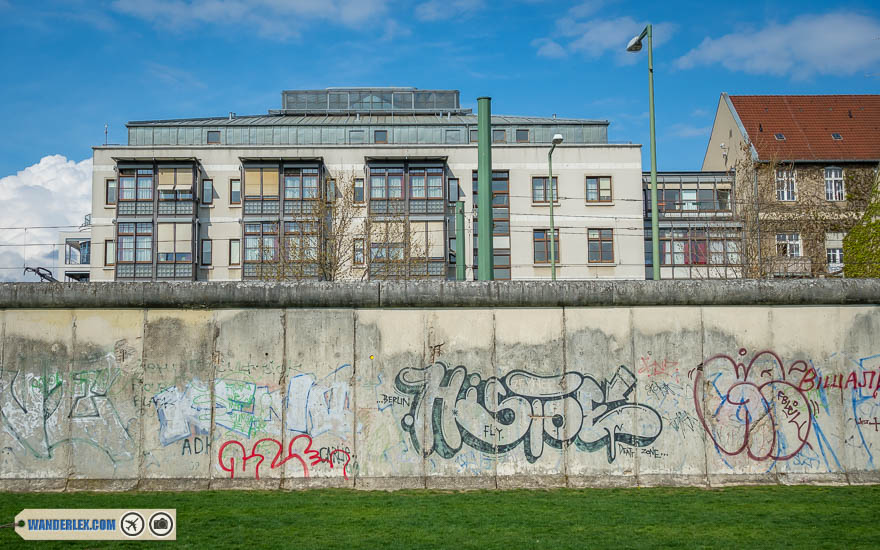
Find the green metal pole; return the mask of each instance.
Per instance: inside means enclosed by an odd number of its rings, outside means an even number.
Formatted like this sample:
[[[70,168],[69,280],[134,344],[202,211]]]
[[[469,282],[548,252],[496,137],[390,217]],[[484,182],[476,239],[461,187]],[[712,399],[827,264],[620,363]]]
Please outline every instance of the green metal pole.
[[[465,248],[464,212],[464,204],[463,200],[459,200],[456,204],[456,245],[455,249],[456,255],[456,281],[464,281],[466,277]]]
[[[550,233],[549,237],[550,247],[551,280],[556,281],[556,257],[555,236],[554,213],[554,207],[555,195],[553,186],[552,165],[552,155],[556,145],[554,143],[548,153],[548,166],[549,178],[548,182],[549,192],[549,203]]]
[[[658,209],[657,182],[656,144],[655,127],[654,98],[652,31],[652,24],[646,26],[648,46],[649,68],[649,103],[650,125],[651,169],[651,215],[653,280],[660,280],[660,265],[661,261],[659,251],[659,232]]]
[[[493,244],[492,191],[491,186],[492,172],[491,149],[491,97],[479,97],[478,102],[478,281],[493,281]]]

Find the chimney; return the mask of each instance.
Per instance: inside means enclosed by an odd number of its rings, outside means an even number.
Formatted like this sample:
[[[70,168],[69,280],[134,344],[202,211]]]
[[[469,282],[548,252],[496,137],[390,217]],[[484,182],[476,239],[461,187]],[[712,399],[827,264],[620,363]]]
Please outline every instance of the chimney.
[[[236,116],[237,115],[233,112],[229,112],[229,120],[233,120]]]

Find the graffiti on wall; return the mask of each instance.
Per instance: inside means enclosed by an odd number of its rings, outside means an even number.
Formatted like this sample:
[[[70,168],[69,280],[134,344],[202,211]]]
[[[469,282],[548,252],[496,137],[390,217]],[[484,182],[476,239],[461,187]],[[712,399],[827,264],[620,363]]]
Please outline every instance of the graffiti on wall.
[[[159,440],[162,446],[195,436],[210,433],[212,408],[215,425],[245,438],[252,438],[264,435],[274,436],[282,433],[282,401],[286,410],[287,430],[316,437],[328,433],[345,438],[350,437],[353,417],[352,394],[350,387],[351,366],[345,364],[319,380],[314,374],[297,374],[290,379],[285,397],[278,389],[248,381],[226,378],[215,378],[212,398],[210,386],[194,377],[182,390],[175,386],[167,387],[155,395],[151,400],[156,409],[159,423]]]
[[[396,375],[395,384],[398,391],[411,396],[412,404],[400,422],[416,450],[426,456],[435,454],[447,459],[452,458],[466,446],[487,454],[505,454],[521,446],[529,463],[535,463],[543,454],[545,445],[557,449],[572,445],[580,451],[594,452],[604,448],[609,463],[616,459],[618,443],[634,447],[644,447],[653,443],[663,430],[661,416],[651,407],[634,402],[635,374],[621,365],[610,380],[601,381],[576,371],[554,376],[537,375],[523,370],[514,370],[502,377],[482,378],[478,373],[469,373],[464,365],[451,368],[441,361],[424,368],[404,368]]]
[[[313,441],[311,436],[307,434],[300,434],[292,437],[287,447],[287,454],[282,457],[283,444],[275,438],[264,438],[257,441],[253,444],[249,453],[242,442],[235,440],[226,441],[220,448],[218,454],[218,461],[220,469],[229,473],[230,479],[234,478],[236,467],[236,454],[233,447],[237,447],[241,454],[238,460],[241,466],[241,471],[246,473],[248,461],[255,460],[254,470],[256,479],[260,480],[260,468],[268,456],[261,451],[268,445],[270,451],[275,450],[268,468],[275,469],[294,459],[302,466],[302,477],[310,478],[310,468],[323,463],[328,464],[331,469],[336,468],[340,469],[344,479],[348,480],[348,467],[352,457],[348,451],[338,448],[326,450],[313,448]],[[226,448],[231,448],[227,453]]]
[[[737,359],[725,354],[716,355],[704,361],[694,372],[694,400],[698,418],[717,449],[723,454],[731,456],[743,454],[754,460],[787,460],[799,454],[808,442],[813,425],[814,411],[809,399],[801,389],[801,382],[811,369],[804,360],[795,361],[786,367],[778,355],[770,350],[757,353],[745,364],[746,349],[740,349]]]
[[[90,447],[98,451],[115,470],[120,463],[134,460],[134,441],[129,431],[129,424],[134,419],[123,420],[110,395],[111,390],[119,381],[122,372],[117,362],[117,352],[93,354],[75,362],[74,369],[68,374],[56,369],[52,358],[29,360],[23,357],[18,358],[17,365],[32,364],[30,369],[0,369],[0,425],[31,458],[53,460],[58,448],[65,445]],[[126,348],[123,342],[117,343],[116,348]]]

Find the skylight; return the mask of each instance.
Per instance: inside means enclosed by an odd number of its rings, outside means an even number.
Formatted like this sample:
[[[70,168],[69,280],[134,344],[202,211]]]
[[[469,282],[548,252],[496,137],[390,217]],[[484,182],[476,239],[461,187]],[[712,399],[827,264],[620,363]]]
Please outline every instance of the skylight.
[[[776,133],[775,135],[775,139],[779,141],[783,141],[786,139],[784,134],[780,133]]]
[[[831,136],[834,140],[842,140],[842,135],[839,133],[832,133]]]

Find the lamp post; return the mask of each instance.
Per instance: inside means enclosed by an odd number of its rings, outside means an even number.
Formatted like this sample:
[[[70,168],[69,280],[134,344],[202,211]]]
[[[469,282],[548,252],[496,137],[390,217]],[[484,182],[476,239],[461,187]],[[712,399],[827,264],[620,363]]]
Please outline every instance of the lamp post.
[[[639,36],[633,38],[627,45],[627,52],[639,52],[642,48],[642,41],[647,37],[649,72],[649,104],[650,126],[651,172],[651,215],[653,280],[660,280],[660,274],[659,237],[658,208],[656,165],[656,148],[654,102],[653,65],[652,36],[652,25],[648,24]]]
[[[552,139],[552,145],[548,153],[548,173],[549,203],[550,235],[549,235],[550,249],[551,280],[556,281],[556,256],[555,237],[554,214],[554,202],[556,198],[556,191],[553,185],[552,166],[552,155],[557,145],[563,143],[563,136],[560,134],[555,134]]]

